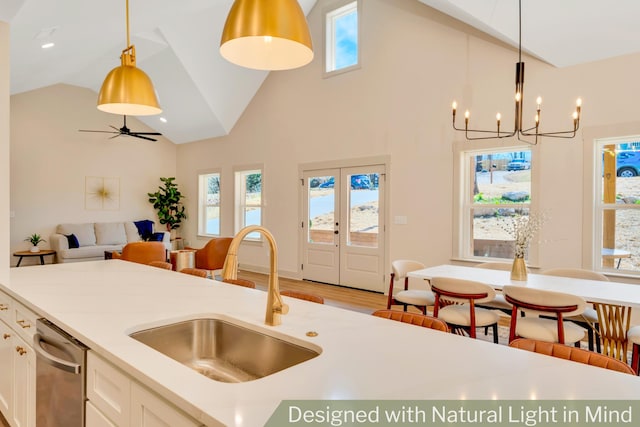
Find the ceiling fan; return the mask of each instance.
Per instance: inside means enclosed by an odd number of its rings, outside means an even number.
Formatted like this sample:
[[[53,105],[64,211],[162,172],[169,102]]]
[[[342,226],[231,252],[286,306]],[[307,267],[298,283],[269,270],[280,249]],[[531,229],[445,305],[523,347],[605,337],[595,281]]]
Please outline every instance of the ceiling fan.
[[[91,130],[78,130],[81,132],[90,132],[107,133],[116,134],[108,139],[112,139],[122,135],[126,136],[130,136],[147,140],[152,141],[156,141],[158,140],[144,135],[162,135],[161,133],[155,132],[135,132],[130,130],[127,126],[126,122],[127,116],[123,115],[124,121],[123,127],[117,128],[112,125],[109,126],[115,130],[113,131]]]

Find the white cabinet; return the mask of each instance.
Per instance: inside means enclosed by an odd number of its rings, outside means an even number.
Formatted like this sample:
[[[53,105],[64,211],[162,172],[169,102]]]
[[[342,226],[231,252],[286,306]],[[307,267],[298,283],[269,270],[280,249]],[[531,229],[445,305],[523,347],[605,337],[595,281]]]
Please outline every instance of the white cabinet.
[[[8,420],[10,417],[10,410],[12,401],[13,385],[13,362],[15,349],[14,346],[14,333],[4,322],[0,320],[0,366],[3,368],[0,368],[0,411]]]
[[[12,427],[35,427],[35,395],[36,359],[32,344],[35,327],[36,314],[20,304],[4,293],[0,291],[0,367],[0,410]]]
[[[177,408],[128,376],[122,371],[90,350],[87,355],[87,410],[86,427],[198,427],[202,425],[185,414]]]

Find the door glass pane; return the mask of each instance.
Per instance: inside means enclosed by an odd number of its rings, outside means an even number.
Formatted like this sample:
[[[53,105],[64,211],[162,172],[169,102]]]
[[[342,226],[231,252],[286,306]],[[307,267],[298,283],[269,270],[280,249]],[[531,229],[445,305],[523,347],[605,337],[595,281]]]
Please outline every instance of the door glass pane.
[[[379,179],[379,174],[374,173],[370,174],[358,174],[348,175],[347,185],[349,185],[349,232],[347,244],[351,246],[378,247],[379,223],[379,213],[378,209],[379,203],[378,187]]]
[[[308,199],[309,203],[308,210],[308,221],[309,225],[307,238],[309,243],[326,244],[334,244],[335,216],[335,176],[318,176],[308,178]]]

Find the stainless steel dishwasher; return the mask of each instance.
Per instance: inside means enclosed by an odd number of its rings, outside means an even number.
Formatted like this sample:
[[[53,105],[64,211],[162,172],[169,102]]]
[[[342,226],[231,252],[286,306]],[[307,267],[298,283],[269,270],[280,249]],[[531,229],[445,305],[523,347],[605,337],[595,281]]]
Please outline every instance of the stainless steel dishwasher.
[[[34,337],[34,347],[36,354],[36,427],[83,427],[85,423],[86,369],[86,346],[46,319],[38,319],[36,323],[37,331]]]

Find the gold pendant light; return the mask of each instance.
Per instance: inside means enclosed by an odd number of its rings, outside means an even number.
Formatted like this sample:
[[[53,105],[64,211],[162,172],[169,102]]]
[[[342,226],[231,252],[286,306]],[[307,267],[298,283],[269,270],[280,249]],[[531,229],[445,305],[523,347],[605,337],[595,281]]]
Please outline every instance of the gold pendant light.
[[[157,100],[154,88],[150,78],[143,71],[136,67],[136,61],[135,46],[130,44],[129,25],[129,1],[126,0],[126,14],[127,48],[122,51],[121,60],[121,65],[110,71],[103,83],[98,98],[98,109],[109,113],[133,116],[141,116],[158,114],[162,112]]]
[[[314,58],[312,42],[305,16],[297,0],[235,0],[231,8],[222,33],[220,49],[221,55],[230,62],[247,68],[263,70],[282,70],[300,67],[309,63]]]

